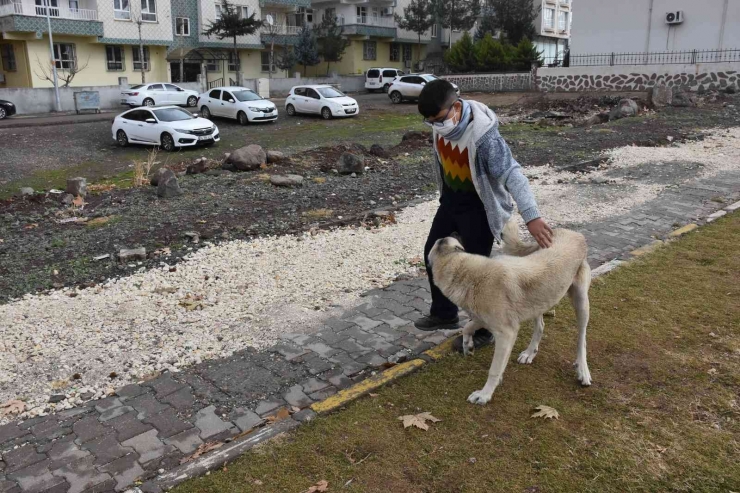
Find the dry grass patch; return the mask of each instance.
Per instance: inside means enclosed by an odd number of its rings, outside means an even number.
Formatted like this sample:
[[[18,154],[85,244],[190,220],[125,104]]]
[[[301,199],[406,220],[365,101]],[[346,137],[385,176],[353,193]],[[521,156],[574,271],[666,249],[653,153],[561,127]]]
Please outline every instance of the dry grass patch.
[[[307,219],[314,220],[327,219],[333,216],[334,212],[333,210],[324,208],[320,208],[322,209],[317,209],[306,211],[301,214]]]

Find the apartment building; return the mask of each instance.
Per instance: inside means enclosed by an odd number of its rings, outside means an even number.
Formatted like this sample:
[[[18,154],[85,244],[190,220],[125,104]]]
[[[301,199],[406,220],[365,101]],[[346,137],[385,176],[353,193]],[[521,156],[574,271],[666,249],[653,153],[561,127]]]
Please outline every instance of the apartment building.
[[[533,41],[545,61],[546,65],[562,63],[564,54],[569,45],[571,34],[572,12],[572,0],[541,0],[541,8],[535,23],[536,35]]]

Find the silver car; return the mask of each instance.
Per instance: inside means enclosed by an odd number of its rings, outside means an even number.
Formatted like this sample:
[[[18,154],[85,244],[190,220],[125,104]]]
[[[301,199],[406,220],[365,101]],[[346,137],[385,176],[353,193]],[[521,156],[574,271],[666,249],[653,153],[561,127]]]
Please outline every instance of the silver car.
[[[432,74],[410,74],[396,78],[388,89],[388,94],[391,101],[395,104],[399,104],[404,101],[417,100],[424,86],[429,82],[439,78]],[[452,84],[458,94],[459,96],[459,89],[457,85]]]

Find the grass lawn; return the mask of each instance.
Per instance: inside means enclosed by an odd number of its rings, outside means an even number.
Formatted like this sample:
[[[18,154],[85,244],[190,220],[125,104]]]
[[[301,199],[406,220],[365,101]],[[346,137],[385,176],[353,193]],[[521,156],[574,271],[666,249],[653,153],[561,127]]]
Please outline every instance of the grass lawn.
[[[178,486],[177,493],[304,491],[321,480],[329,481],[328,491],[389,492],[630,492],[635,491],[740,492],[740,240],[740,214],[732,215],[594,282],[591,293],[591,323],[588,337],[589,361],[594,384],[589,389],[578,386],[572,366],[576,349],[575,314],[566,302],[557,307],[556,318],[548,318],[539,354],[531,366],[518,366],[515,355],[526,347],[532,326],[524,326],[503,381],[490,404],[482,408],[465,402],[469,393],[483,387],[493,350],[478,351],[471,359],[451,355],[384,389],[376,397],[366,396],[338,413],[317,419],[291,435],[258,448],[222,470]],[[402,428],[397,416],[427,411],[442,420],[426,430]],[[531,419],[532,410],[541,403],[558,409],[560,420]]]

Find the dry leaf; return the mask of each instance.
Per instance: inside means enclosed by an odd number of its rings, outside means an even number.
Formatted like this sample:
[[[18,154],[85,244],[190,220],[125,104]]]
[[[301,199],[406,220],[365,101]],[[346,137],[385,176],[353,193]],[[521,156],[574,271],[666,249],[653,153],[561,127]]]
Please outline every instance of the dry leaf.
[[[26,404],[22,401],[16,399],[12,399],[0,405],[0,408],[3,416],[10,414],[18,414],[22,413],[25,409]]]
[[[196,459],[202,455],[208,452],[220,448],[225,444],[222,442],[210,442],[201,444],[192,454],[180,460],[180,464],[183,464],[192,461]]]
[[[325,480],[321,480],[315,485],[310,487],[306,492],[306,493],[310,493],[325,492],[328,490],[328,482]]]
[[[85,204],[84,199],[83,197],[78,195],[73,199],[72,204],[76,207],[81,207]]]
[[[409,415],[401,416],[396,419],[402,420],[404,428],[407,428],[413,426],[425,430],[425,431],[429,429],[429,427],[426,423],[427,420],[433,422],[437,422],[441,421],[441,420],[433,416],[428,412],[425,412],[414,415]]]
[[[290,415],[290,411],[286,408],[283,407],[274,415],[269,416],[265,419],[270,423],[274,423],[278,421],[280,421],[289,417]]]
[[[372,398],[378,397],[380,395],[376,393],[369,393],[368,395]]]
[[[559,415],[558,411],[551,407],[545,405],[541,405],[535,408],[539,411],[531,415],[532,418],[538,418],[540,417],[548,419],[553,419],[551,418],[559,419]]]
[[[38,226],[38,224],[37,223],[33,223],[25,226],[24,229],[28,230],[37,228]]]

